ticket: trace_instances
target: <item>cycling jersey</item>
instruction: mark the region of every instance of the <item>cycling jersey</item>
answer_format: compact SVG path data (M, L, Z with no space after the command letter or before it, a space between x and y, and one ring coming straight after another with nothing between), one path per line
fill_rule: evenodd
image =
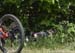
M8 32L4 32L1 27L0 30L0 38L3 38L4 39L8 37Z

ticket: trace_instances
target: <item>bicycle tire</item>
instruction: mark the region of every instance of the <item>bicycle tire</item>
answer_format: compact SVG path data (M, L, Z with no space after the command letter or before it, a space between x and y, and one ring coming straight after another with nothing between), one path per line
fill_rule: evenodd
M25 35L23 27L20 21L17 17L12 14L5 14L5 15L1 17L0 22L1 25L7 18L11 19L18 24L20 30L21 36L21 42L19 48L14 52L17 53L21 53L22 48L23 50L24 42L24 35Z

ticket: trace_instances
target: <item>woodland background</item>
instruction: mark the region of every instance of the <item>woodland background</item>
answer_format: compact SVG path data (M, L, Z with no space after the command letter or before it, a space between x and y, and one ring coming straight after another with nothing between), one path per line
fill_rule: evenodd
M0 0L0 17L4 15L5 14L13 14L18 17L21 21L23 25L26 30L35 31L35 32L38 31L38 32L42 30L52 29L55 33L54 32L53 36L44 38L39 38L39 40L35 42L30 41L29 43L28 41L28 47L34 48L35 47L40 48L38 47L43 47L55 49L56 48L60 48L60 45L62 49L63 47L68 45L71 46L69 45L73 46L71 49L75 49L75 46L74 46L70 43L74 43L75 41L75 0Z

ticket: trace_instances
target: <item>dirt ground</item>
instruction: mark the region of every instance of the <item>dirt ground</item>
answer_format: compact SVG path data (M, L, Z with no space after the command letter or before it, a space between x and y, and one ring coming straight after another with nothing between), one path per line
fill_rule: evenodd
M74 49L73 51L69 50L65 49L67 50L56 50L44 49L24 49L23 48L22 53L75 53Z
M56 50L44 49L45 48L41 49L26 49L24 48L21 53L75 53L75 51L73 50L66 50L68 49L62 50ZM1 51L0 53L2 53ZM9 53L9 52L8 51L8 53Z

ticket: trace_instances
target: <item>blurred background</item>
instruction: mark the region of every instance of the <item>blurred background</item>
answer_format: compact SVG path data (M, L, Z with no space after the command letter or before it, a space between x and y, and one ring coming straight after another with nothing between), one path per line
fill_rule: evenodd
M74 50L75 48L75 0L0 0L0 17L1 17L5 14L13 14L19 18L23 25L25 29L26 34L25 37L25 48L48 48L53 50L56 49L66 49L66 48L70 50Z

